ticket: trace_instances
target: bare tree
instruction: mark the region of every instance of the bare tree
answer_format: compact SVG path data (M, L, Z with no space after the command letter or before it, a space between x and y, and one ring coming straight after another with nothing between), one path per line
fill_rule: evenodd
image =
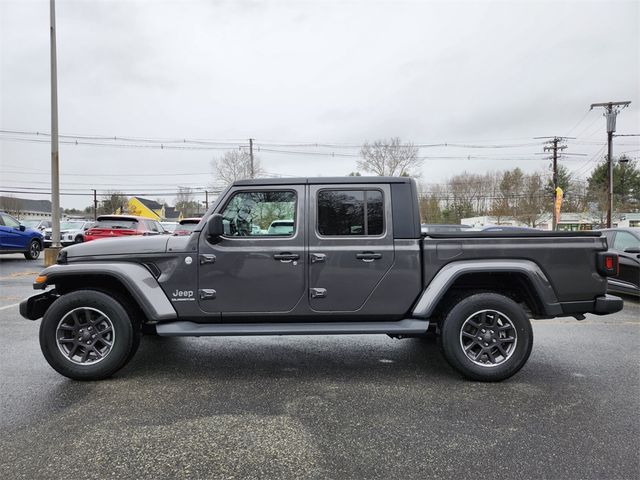
M254 157L253 176L251 170L251 158L249 152L242 150L232 150L224 153L223 157L212 160L212 164L216 178L222 183L230 184L237 180L255 178L264 175L264 171L258 158Z
M380 176L419 176L419 169L422 164L422 160L418 156L418 148L411 143L402 143L399 137L388 139L378 140L372 143L365 142L360 151L361 158L357 162L357 167L362 170Z
M520 203L519 219L529 226L535 228L538 220L540 216L545 210L548 205L547 196L545 192L545 186L540 173L533 173L525 176L523 186L522 197Z
M13 215L19 219L21 213L23 209L22 203L23 203L21 199L11 196L6 197L0 197L0 210L4 210L4 211Z
M179 189L178 193L176 196L175 209L180 212L181 212L183 217L193 217L198 209L198 202L195 200L193 190L188 187L178 187Z
M116 191L111 191L103 195L102 199L101 204L98 210L98 214L105 214L124 213L127 209L128 201L128 197L124 194L120 192Z

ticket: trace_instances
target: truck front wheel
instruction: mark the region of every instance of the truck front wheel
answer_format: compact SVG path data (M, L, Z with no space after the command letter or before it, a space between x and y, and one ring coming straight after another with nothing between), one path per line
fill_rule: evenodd
M40 345L47 362L62 375L77 380L100 380L108 377L124 366L135 352L139 333L135 331L131 318L122 304L110 296L102 292L93 290L79 290L64 295L55 301L45 313L40 328Z
M529 358L533 342L533 332L527 315L520 305L505 296L493 293L478 293L466 297L450 309L443 320L441 331L441 343L444 356L451 366L468 378L481 381L500 381L510 377L520 370Z

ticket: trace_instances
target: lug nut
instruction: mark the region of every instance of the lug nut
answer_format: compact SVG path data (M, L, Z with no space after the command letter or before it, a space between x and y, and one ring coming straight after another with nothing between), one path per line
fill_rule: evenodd
M89 341L85 342L88 344L86 345L90 345L91 342Z
M482 329L481 332L484 333L487 331L484 329Z
M492 342L495 343L496 341L496 339L492 339Z
M478 340L482 340L482 337L478 336L477 338Z
M488 343L484 343L485 348L487 345L488 347Z

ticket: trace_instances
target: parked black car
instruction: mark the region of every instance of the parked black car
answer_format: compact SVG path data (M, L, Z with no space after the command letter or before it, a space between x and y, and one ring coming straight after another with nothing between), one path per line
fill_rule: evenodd
M617 228L602 230L603 234L607 237L609 249L619 254L619 270L618 275L608 278L608 291L633 295L640 296L640 228Z

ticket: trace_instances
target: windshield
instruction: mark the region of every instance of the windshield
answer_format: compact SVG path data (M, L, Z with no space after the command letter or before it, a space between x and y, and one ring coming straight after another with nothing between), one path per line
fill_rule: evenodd
M98 223L94 228L122 229L136 229L138 221L134 219L130 219L108 218L103 219L98 219Z
M83 228L84 222L62 222L60 225L61 230L79 230Z
M40 221L38 220L25 220L21 222L21 223L27 227L35 227L39 225Z

